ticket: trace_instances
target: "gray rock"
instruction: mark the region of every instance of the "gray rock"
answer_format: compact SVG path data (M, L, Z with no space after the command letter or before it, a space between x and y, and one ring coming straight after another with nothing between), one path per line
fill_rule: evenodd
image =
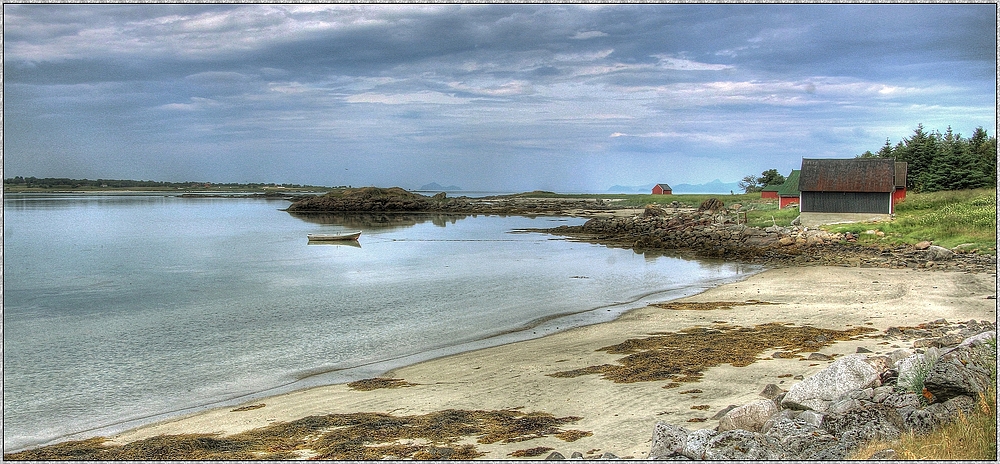
M872 393L871 401L875 403L882 403L886 399L893 393L894 389L893 385L884 385L874 389Z
M739 429L753 431L760 431L767 419L779 411L778 406L771 400L767 399L763 399L746 404L734 409L721 418L718 427L719 432L724 432L730 430Z
M767 399L772 400L785 391L779 387L775 384L768 384L758 395Z
M738 429L720 433L708 441L704 454L704 460L776 460L782 457L767 440L762 434Z
M663 422L658 422L654 428L650 451L648 455L650 459L659 459L681 454L683 450L688 437L688 431L680 426Z
M820 372L794 385L784 397L781 402L781 407L796 409L812 409L823 413L830 402L853 390L878 386L879 374L866 360L866 356L854 354L842 357Z
M924 387L934 395L935 400L940 402L961 396L975 397L979 392L984 391L989 381L989 373L981 367L971 363L963 364L960 360L953 358L946 358L940 360L933 365L924 381Z
M931 261L944 261L952 259L954 257L955 253L946 248L934 245L930 245L927 249L922 251L922 258Z
M565 456L560 453L556 451L554 451L548 455L545 459L546 460L566 460Z
M919 433L925 433L957 419L959 413L970 413L975 407L975 402L972 398L965 396L960 396L941 403L932 404L923 409L903 408L899 412L902 424L905 429Z
M817 428L822 426L823 419L823 415L814 411L808 410L802 411L796 416L796 419L800 420Z
M807 358L807 360L816 361L828 361L833 359L833 358L827 355L817 352L815 352L810 354Z
M585 457L584 456L581 452L577 451L575 452L573 452L571 456L571 459L582 459Z
M620 459L618 456L612 453L609 452L603 453L600 458L600 459L605 460L615 460Z
M856 444L872 440L893 440L899 438L901 432L897 425L896 410L868 402L860 402L855 408L844 410L837 414L829 414L824 417L824 428L842 442Z
M705 451L709 441L715 437L719 432L711 429L701 429L689 433L681 454L689 459L700 460L704 459Z
M835 445L837 441L835 437L818 427L799 419L785 417L781 417L772 424L765 436L775 442L784 459L798 459L815 454L821 450Z
M737 405L730 405L725 408L724 408L711 417L711 420L718 420L722 418L726 414L732 410L738 407Z

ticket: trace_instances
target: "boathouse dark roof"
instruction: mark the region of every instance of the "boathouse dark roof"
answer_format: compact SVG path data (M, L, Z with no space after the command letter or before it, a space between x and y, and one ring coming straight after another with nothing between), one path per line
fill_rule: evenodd
M665 191L672 190L671 188L668 184L662 183L658 183L660 184L655 184L658 186L663 190Z
M803 159L801 172L798 185L799 191L842 192L893 192L896 187L896 162L892 159L856 159Z

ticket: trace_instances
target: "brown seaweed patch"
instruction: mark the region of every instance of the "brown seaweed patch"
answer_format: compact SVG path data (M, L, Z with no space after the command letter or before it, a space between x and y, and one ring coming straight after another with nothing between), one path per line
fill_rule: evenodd
M407 382L401 379L387 378L372 378L370 379L365 379L353 382L347 384L350 389L361 391L369 391L377 389L390 388L397 388L414 386L419 384Z
M5 460L276 460L299 459L305 455L312 459L327 460L379 460L387 457L399 459L434 459L467 460L485 456L473 445L456 443L464 436L478 437L478 443L517 442L553 435L582 436L590 432L561 430L560 426L578 421L578 417L557 418L545 413L527 413L511 410L445 410L423 415L399 417L380 413L336 414L306 417L295 421L279 423L229 436L210 434L161 435L123 445L108 445L103 437L80 441L68 442L5 455Z
M532 457L539 456L546 453L546 452L554 450L554 448L546 447L535 447L530 449L518 450L508 454L508 456L515 457Z
M236 408L230 411L233 412L240 412L253 410L262 408L266 406L266 404L264 403L260 403L258 404L250 405Z
M748 300L744 302L725 301L709 302L676 302L654 303L650 305L658 308L674 310L696 310L700 311L704 310L731 309L738 306L769 305L773 305L778 303L767 302L756 300Z
M588 431L572 430L568 430L555 435L556 437L564 441L569 442L573 442L580 439L586 437L591 436L594 434Z
M847 340L875 330L871 328L859 327L846 330L823 329L807 326L790 326L780 323L769 323L751 327L730 326L707 328L691 328L675 332L655 333L648 337L639 339L629 339L619 344L598 349L611 354L625 354L615 363L547 374L554 377L571 377L590 374L601 374L603 378L618 383L670 380L671 384L666 387L672 387L681 382L699 381L705 369L727 363L735 367L744 367L755 362L762 353L771 349L780 348L792 354L811 352L840 340Z
M697 405L691 406L691 408L689 409L696 410L706 410L710 408L710 405L706 405Z

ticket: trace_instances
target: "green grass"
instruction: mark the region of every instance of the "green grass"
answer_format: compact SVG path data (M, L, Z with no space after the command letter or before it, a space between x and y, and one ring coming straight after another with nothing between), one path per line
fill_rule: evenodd
M896 206L896 219L887 223L862 223L833 226L828 229L835 232L850 232L861 235L862 241L890 244L913 244L923 241L930 241L936 245L952 248L962 244L969 244L963 248L967 251L977 251L981 253L996 254L997 227L996 189L968 190L908 194L906 200ZM883 240L863 232L869 230L880 230L886 234Z

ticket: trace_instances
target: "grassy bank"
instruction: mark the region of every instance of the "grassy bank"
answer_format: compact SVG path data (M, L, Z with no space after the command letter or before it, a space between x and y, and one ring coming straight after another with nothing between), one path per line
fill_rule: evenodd
M996 254L997 232L996 228L997 212L996 189L976 189L974 190L946 191L928 193L908 194L905 201L897 205L895 218L892 222L874 223L862 223L833 226L828 230L839 232L851 232L860 235L862 241L875 243L896 244L913 244L923 241L930 241L934 244L948 248L960 246L965 250L991 254ZM867 230L878 230L884 233L884 237L866 234Z

